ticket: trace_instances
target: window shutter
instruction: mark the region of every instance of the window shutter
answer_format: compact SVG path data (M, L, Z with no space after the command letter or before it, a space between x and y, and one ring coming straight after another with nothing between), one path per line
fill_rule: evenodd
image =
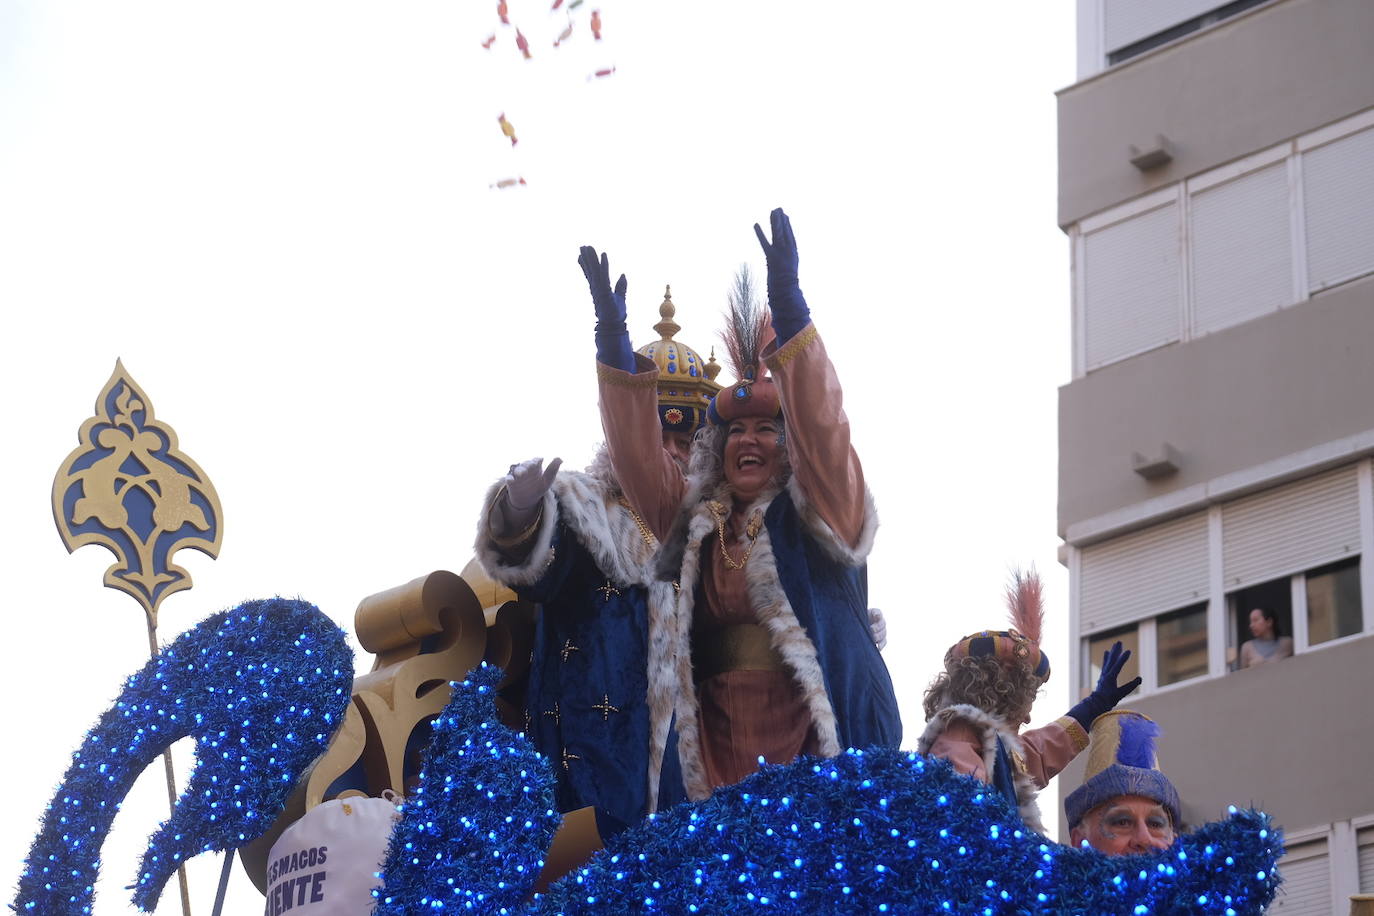
M1360 553L1360 532L1356 468L1349 466L1249 496L1223 506L1223 571L1227 591L1288 575Z
M1374 827L1361 829L1357 834L1358 856L1359 887L1361 893L1374 893Z
M1180 251L1177 205L1172 203L1084 234L1084 316L1088 371L1179 339Z
M1194 194L1191 199L1194 334L1200 335L1216 331L1274 311L1290 303L1292 296L1292 248L1289 223L1289 196L1286 164L1281 162Z
M1082 551L1080 569L1080 635L1088 635L1207 600L1208 594L1208 552L1207 513L1198 513L1086 548Z
M1370 272L1374 272L1374 129L1368 129L1303 153L1304 204L1306 223L1309 288L1314 292Z
M1290 848L1279 864L1279 873L1284 880L1268 913L1285 916L1328 916L1333 913L1330 871L1326 842L1323 840Z
M1106 0L1104 12L1105 49L1109 53L1226 4L1226 0L1150 0L1146 3L1139 0Z

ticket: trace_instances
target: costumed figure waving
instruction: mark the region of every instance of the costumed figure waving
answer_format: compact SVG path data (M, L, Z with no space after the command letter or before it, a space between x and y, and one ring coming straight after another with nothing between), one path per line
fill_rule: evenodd
M1099 681L1094 692L1050 725L1022 732L1037 694L1050 675L1049 659L1039 646L1043 619L1042 586L1036 572L1016 573L1006 592L1012 628L1004 631L982 631L963 638L946 652L944 669L928 687L923 702L928 721L916 748L923 754L948 759L956 770L988 782L1018 808L1025 823L1040 834L1045 832L1037 800L1038 792L1089 744L1088 731L1096 717L1110 710L1141 683L1140 677L1120 686L1117 678L1131 653L1118 642L1105 655Z
M605 838L685 798L675 741L665 720L651 731L647 703L648 619L670 616L675 599L674 585L652 576L657 538L624 497L604 447L586 472L559 471L560 460L533 459L518 464L488 492L477 534L476 555L491 577L513 588L522 599L540 604L527 696L527 731L538 749L555 764L557 806L564 812L592 805L601 837ZM666 292L656 329L662 338L639 351L666 369L657 400L661 457L685 466L693 432L703 424L719 367L672 337L679 330L670 296Z
M709 424L694 444L689 476L663 454L653 403L659 370L648 361L605 344L599 330L624 320L625 277L611 287L608 258L584 247L580 259L596 307L602 420L613 466L629 500L663 544L659 573L681 585L671 614L650 617L649 698L654 729L674 720L688 796L698 799L755 771L759 760L784 764L803 752L834 755L848 747L900 744L901 726L891 680L870 630L865 563L878 521L853 447L837 378L797 283L797 246L788 217L779 209L771 214L771 239L755 225L768 264L769 313L742 296L733 297L728 346L739 379L713 399Z

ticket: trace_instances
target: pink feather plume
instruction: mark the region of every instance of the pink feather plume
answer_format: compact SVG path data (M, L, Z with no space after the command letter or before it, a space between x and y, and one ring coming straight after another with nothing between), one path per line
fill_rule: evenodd
M1013 570L1011 579L1006 588L1006 596L1011 624L1018 631L1038 646L1041 640L1044 616L1041 579L1033 568L1027 571Z

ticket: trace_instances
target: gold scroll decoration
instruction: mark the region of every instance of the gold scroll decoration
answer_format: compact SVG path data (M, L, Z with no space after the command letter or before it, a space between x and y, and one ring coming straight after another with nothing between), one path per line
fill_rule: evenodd
M57 528L69 553L86 544L100 544L118 558L104 573L104 584L132 596L143 607L151 628L156 628L158 606L168 595L192 587L191 575L171 561L175 551L189 546L217 558L223 536L222 511L216 490L202 469L180 449L174 429L156 419L151 402L119 361L96 401L95 414L82 423L78 435L79 443L58 469L52 488L52 507Z
M373 670L354 679L353 698L342 726L327 750L304 776L279 819L264 836L240 849L246 872L265 894L267 861L271 846L288 826L324 800L360 795L377 797L388 788L404 796L414 785L431 722L449 701L448 681L460 680L482 660L502 667L504 675L498 689L497 706L503 722L514 729L524 730L524 696L533 639L535 607L518 600L513 592L491 581L473 561L460 576L440 570L362 600L355 614L355 633L365 649L375 654ZM591 808L567 815L553 843L537 885L540 889L602 847Z

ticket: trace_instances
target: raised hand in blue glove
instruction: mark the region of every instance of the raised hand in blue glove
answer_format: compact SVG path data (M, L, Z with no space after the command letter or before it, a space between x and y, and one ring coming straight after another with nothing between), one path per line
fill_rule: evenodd
M597 318L595 333L598 362L628 372L634 372L636 364L627 329L625 295L627 287L626 277L622 273L613 290L610 283L610 274L607 256L603 253L599 258L593 247L582 246L578 260L589 284Z
M771 242L757 223L753 226L764 252L767 266L767 287L773 325L781 345L805 327L810 321L810 313L798 284L798 255L795 239L789 219L780 207L770 213L772 238Z
M1142 679L1138 677L1124 684L1118 685L1118 678L1131 654L1131 650L1123 650L1122 641L1116 641L1104 655L1102 667L1096 687L1090 695L1072 708L1068 714L1087 730L1098 716L1112 709L1142 683Z

